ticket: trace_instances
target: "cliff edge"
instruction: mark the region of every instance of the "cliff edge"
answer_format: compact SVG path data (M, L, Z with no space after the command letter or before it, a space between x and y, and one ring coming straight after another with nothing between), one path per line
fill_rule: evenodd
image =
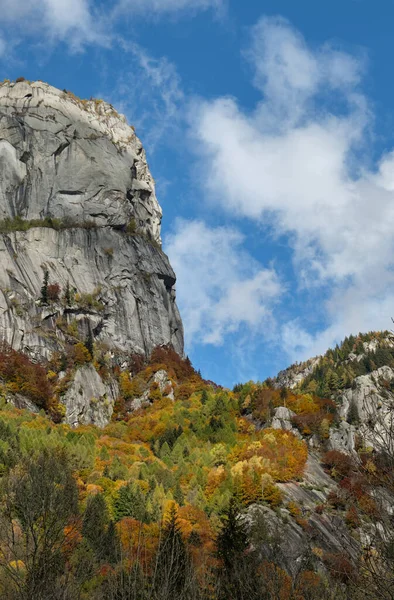
M155 189L142 144L123 116L118 114L111 105L99 100L81 100L70 92L59 90L45 83L21 81L15 83L5 81L0 86L0 336L15 349L26 352L35 360L48 359L56 351L62 352L67 344L87 341L105 344L112 352L148 355L158 345L171 345L179 354L183 355L183 328L175 300L175 275L161 247L160 228L162 212L155 195Z

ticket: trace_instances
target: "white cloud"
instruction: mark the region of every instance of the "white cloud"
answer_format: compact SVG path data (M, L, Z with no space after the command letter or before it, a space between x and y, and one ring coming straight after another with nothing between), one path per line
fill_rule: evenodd
M238 231L225 227L210 228L201 221L187 221L179 219L176 223L174 232L165 239L165 247L178 278L177 296L183 318L188 344L203 343L218 345L222 343L227 334L239 331L242 326L246 327L251 334L259 334L273 327L272 308L282 293L282 287L276 274L272 269L264 268L242 249L243 237Z
M2 25L5 32L9 35L9 25L13 28L13 35L24 37L32 34L37 36L43 33L48 41L55 42L64 41L74 50L80 49L83 44L90 43L107 44L109 39L107 35L103 33L98 17L94 15L92 4L89 0L0 0L0 10L2 17Z
M1 28L5 38L15 43L29 38L34 39L36 44L55 44L59 42L65 42L72 51L79 51L88 44L107 46L119 39L115 34L117 24L127 16L134 17L139 16L145 19L149 19L166 15L193 14L197 11L213 8L217 11L223 6L224 0L105 0L98 2L94 0L0 0Z
M331 285L332 294L326 306L330 326L315 337L300 336L306 351L322 346L319 340L327 345L349 332L387 326L388 305L394 298L393 268L394 264L394 152L383 156L376 170L369 169L361 158L369 141L373 116L359 86L365 62L328 46L310 49L300 34L282 19L264 18L253 29L248 57L254 68L254 84L262 93L261 100L251 114L242 109L234 98L221 98L196 104L191 119L192 131L198 143L206 176L204 182L211 199L231 214L270 224L274 232L287 235L294 252L294 261L300 284L306 286ZM295 339L294 329L284 331L284 339L288 342Z

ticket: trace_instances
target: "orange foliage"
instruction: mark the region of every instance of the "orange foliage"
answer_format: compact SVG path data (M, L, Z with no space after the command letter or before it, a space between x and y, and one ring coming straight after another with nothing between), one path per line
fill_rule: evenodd
M47 287L47 292L48 300L52 302L57 302L59 299L59 297L61 289L59 284L57 283L52 283L54 284L49 284Z
M304 571L299 574L297 580L297 584L295 592L295 600L313 600L319 597L323 597L324 585L321 577L316 573L312 571Z
M291 579L283 569L272 563L265 560L260 568L260 569L264 583L265 583L270 598L274 598L277 600L288 600L291 596L292 583Z
M223 465L212 468L208 474L207 483L205 490L205 494L208 498L212 496L215 491L226 478L226 472Z
M73 523L69 525L64 529L65 542L62 547L63 552L68 558L73 553L82 540L82 535L80 530L81 524L79 523Z
M355 506L351 506L347 512L345 516L345 519L348 526L353 529L359 527L360 523L360 519L357 510Z
M146 569L149 567L156 552L160 538L160 523L143 524L136 520L129 517L125 517L117 524L117 528L124 555L129 564L134 564L137 560Z
M172 376L171 370L179 383L180 383L194 376L198 376L189 359L183 359L169 346L159 346L154 349L151 355L150 364L153 367L164 364L164 368L166 369L170 376Z

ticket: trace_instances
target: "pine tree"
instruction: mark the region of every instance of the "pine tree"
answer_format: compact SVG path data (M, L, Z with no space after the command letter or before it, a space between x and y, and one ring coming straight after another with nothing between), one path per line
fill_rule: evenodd
M48 270L44 270L44 275L43 284L41 288L41 296L40 301L41 299L41 304L46 305L48 304L48 292L49 274Z
M209 398L208 394L205 388L202 392L201 397L201 403L204 405L208 402Z
M146 508L146 500L140 488L130 483L121 487L114 502L114 516L116 521L118 521L125 517L131 517L143 522L149 522L149 515Z
M85 343L85 346L89 352L89 353L92 359L94 355L93 337L90 325L89 324L88 333Z
M181 532L178 522L175 506L173 506L165 524L155 559L155 568L153 582L153 587L158 598L168 599L185 598L185 593L186 585L190 583L191 562Z
M240 559L248 547L248 541L246 527L245 523L240 518L237 503L235 498L231 498L229 506L222 519L222 527L216 539L216 551L217 555L223 562L226 571L231 571L236 561Z
M262 598L260 585L254 555L245 553L249 546L246 525L240 516L234 496L230 501L229 506L222 519L222 527L216 539L216 553L222 564L217 573L219 587L217 596L218 600L243 600L247 598Z
M97 494L89 497L83 518L82 527L82 533L94 552L97 558L102 558L102 547L106 533L106 529L109 521L108 512L105 500L102 494Z
M358 408L356 403L353 399L350 403L349 409L347 415L347 422L352 425L357 425L360 421Z
M184 501L184 496L178 480L173 493L174 500L177 502L178 505L183 505Z
M108 525L102 540L101 553L103 560L111 564L116 564L119 558L120 551L119 540L115 526L115 522L111 520Z
M66 286L65 290L64 297L67 307L71 305L71 292L69 282L68 280Z

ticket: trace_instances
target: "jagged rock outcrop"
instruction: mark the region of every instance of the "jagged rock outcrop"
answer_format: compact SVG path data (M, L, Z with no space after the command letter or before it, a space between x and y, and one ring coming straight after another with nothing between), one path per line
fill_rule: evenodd
M338 426L330 430L330 446L334 449L346 452L351 452L355 450L357 435L365 446L379 450L384 447L391 447L394 442L393 436L394 428L394 395L391 390L391 384L394 380L394 370L388 366L383 366L369 374L356 377L351 388L344 390L338 401L338 411L340 419Z
M286 369L280 371L273 381L274 387L279 388L285 387L291 389L296 388L307 376L311 374L320 361L321 356L317 356L304 362L292 365Z
M68 339L75 338L84 340L90 332L95 340L106 344L110 350L120 353L134 352L147 355L156 345L171 344L178 353L183 354L182 324L175 302L175 275L161 247L160 232L161 210L155 195L154 183L149 171L144 150L132 127L107 103L100 101L84 101L41 82L23 83L3 83L0 87L0 217L2 224L0 240L0 336L16 349L26 351L36 359L48 358L54 350L61 350ZM55 298L48 307L39 302L45 270L49 275L49 284L60 285L59 301ZM63 296L68 289L68 300Z
M294 426L293 422L293 418L296 416L295 413L286 407L281 406L276 408L274 414L272 418L271 427L274 429L281 429L285 430L290 431L299 437L299 432Z
M65 407L65 421L75 427L81 424L89 423L101 427L105 426L110 420L113 410L113 405L117 395L117 388L113 385L105 384L93 366L89 364L79 368L76 372L73 381L65 394L62 398L62 402Z
M245 517L250 527L252 542L259 549L261 556L271 561L276 561L288 572L295 576L301 567L301 563L307 555L309 561L313 561L313 569L322 570L321 556L325 553L345 552L356 560L360 545L351 534L344 521L340 516L316 512L316 507L327 502L328 494L337 488L337 484L324 470L315 456L310 453L306 466L302 482L293 482L278 484L282 492L285 502L291 502L296 504L300 512L299 516L294 520L287 508L282 507L275 510L269 507L261 505L252 505L247 511Z

